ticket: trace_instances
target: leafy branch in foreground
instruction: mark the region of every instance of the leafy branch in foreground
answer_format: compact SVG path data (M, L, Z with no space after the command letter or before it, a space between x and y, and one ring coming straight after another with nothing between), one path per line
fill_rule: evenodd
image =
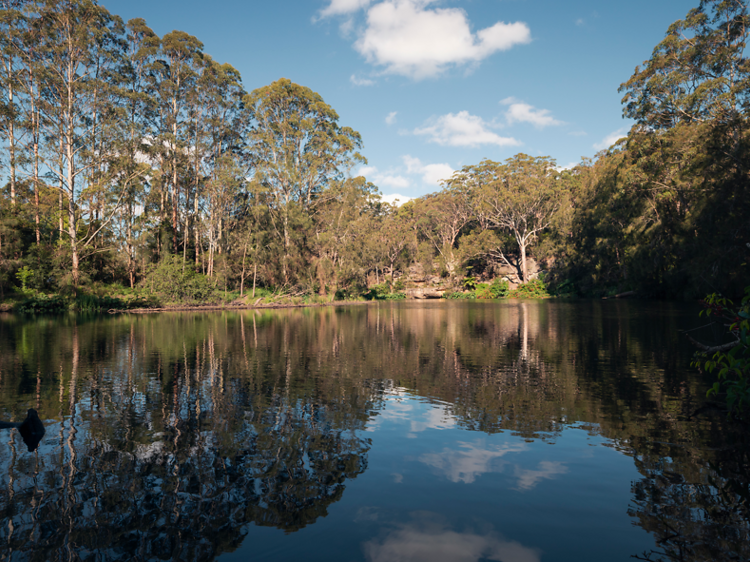
M708 397L724 397L729 415L736 418L746 418L750 412L750 286L747 286L740 306L736 308L732 301L716 294L709 295L704 302L705 308L700 315L713 316L723 323L732 341L721 345L708 346L694 339L688 334L688 339L701 349L695 356L691 366L700 368L709 373L716 373L717 379L707 393Z

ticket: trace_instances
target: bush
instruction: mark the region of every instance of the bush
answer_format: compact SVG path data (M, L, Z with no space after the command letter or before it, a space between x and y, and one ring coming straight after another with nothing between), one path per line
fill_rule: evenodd
M406 298L406 294L402 292L391 292L388 283L381 283L383 284L375 285L362 295L367 300L402 300Z
M57 295L49 297L45 295L37 295L16 304L13 310L18 313L25 314L31 314L60 313L68 310L68 302L64 297Z
M209 278L193 270L191 264L184 264L180 256L169 255L165 257L150 271L140 285L160 297L166 302L185 303L205 302L212 299L214 295L214 286Z
M508 296L512 298L546 298L550 296L548 292L545 284L542 279L535 279L519 286L514 290L510 292Z
M477 286L475 292L476 298L485 300L505 298L509 293L509 286L508 281L496 279L490 284L482 283Z
M469 291L473 291L477 289L479 285L478 280L473 276L469 276L463 279L463 284L464 288Z
M451 293L445 293L443 296L444 299L453 300L472 300L476 299L476 294L473 292L453 292Z

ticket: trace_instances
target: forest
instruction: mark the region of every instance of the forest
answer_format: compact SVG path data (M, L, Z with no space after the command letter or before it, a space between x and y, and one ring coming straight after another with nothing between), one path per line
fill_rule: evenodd
M0 192L0 299L12 303L92 297L148 305L219 302L273 295L310 301L400 297L415 277L438 278L451 297L496 297L510 294L500 272L512 269L523 293L603 297L631 291L643 297L689 299L712 293L740 296L747 279L750 248L750 131L750 59L744 54L750 20L745 0L705 0L670 27L649 58L620 84L624 116L635 123L626 138L570 169L561 169L552 158L518 154L500 163L486 158L447 177L437 192L395 207L380 200L378 186L354 173L365 161L362 136L344 123L318 92L284 78L248 93L236 68L212 59L199 39L179 30L158 37L140 17L126 22L93 0L0 0L0 127L2 188ZM538 278L530 272L529 257L542 267Z

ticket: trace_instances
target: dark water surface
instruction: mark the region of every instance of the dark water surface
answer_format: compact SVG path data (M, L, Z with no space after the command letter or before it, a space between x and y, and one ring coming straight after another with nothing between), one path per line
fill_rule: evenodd
M47 430L39 446L30 453L17 429L0 429L0 560L298 560L476 562L626 561L634 555L653 560L748 560L749 554L747 447L721 415L689 416L704 400L707 381L688 366L692 352L677 331L700 324L696 306L653 302L512 302L402 303L320 309L98 317L93 319L0 317L0 421L21 421L35 407Z

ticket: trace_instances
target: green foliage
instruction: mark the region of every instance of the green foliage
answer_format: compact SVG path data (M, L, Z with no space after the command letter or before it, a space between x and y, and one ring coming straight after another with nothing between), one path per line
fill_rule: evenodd
M406 294L402 292L391 292L390 288L388 283L381 283L383 284L375 285L362 295L367 300L403 300L406 298Z
M21 282L22 286L22 290L25 294L27 291L27 285L29 280L34 274L32 270L27 266L23 266L16 274L16 278Z
M745 295L740 306L735 308L732 301L716 294L709 295L704 302L705 307L701 314L718 317L721 322L730 322L726 333L737 342L729 349L719 349L710 356L707 352L697 353L693 361L692 365L715 375L717 379L707 393L707 397L723 397L729 415L738 418L747 418L750 413L750 285L745 289Z
M514 290L509 292L509 298L548 298L549 296L545 282L541 279L537 278L519 286Z
M43 295L37 295L19 303L14 306L13 310L18 313L25 314L42 314L59 313L67 311L69 306L68 300L62 296L58 295L49 296Z
M494 299L504 298L508 296L510 290L509 283L505 280L495 279L490 285L489 289Z
M195 271L190 263L185 264L180 256L168 255L151 270L140 285L152 294L162 298L165 302L186 304L209 301L215 298L214 291L215 287L209 278Z
M476 277L470 276L466 276L463 281L463 285L464 289L471 291L475 290L476 289L478 285L478 281Z
M476 299L476 294L473 292L451 292L449 293L445 293L443 296L444 299L453 300L472 300Z
M548 286L548 292L553 295L563 297L576 295L576 289L575 284L572 280L568 279L564 279L559 283L554 286L554 288Z

